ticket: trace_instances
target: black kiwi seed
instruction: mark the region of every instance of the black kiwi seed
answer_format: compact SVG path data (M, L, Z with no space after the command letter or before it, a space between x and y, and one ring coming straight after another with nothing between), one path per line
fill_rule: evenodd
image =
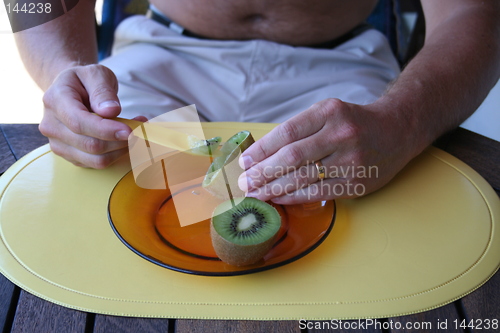
M236 236L246 237L246 236L254 234L258 230L262 228L266 223L264 215L254 208L250 208L243 211L239 211L232 214L232 221L230 225L230 229L237 234ZM236 230L240 219L241 218L252 213L256 218L258 222L253 224L250 229L240 231Z

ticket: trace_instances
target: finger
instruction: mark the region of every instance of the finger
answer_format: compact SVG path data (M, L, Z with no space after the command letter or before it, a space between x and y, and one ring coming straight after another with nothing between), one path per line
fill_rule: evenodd
M61 101L57 108L57 113L56 118L75 134L83 135L108 141L127 140L131 130L129 126L114 120L103 118L100 116L89 112L81 102L73 98L66 98Z
M76 148L66 144L58 139L50 139L50 146L52 150L55 154L60 156L78 166L91 168L96 169L103 169L108 167L114 163L128 152L127 148L118 149L104 154L99 155L91 154L84 152Z
M319 166L314 162L300 167L291 171L284 175L266 184L247 193L246 195L252 197L265 201L288 194L317 182L320 181L320 173ZM325 167L324 176L326 178L337 178L347 176L349 175L345 172L338 172L338 166L334 165L337 156L336 152L322 159L317 160ZM340 170L350 170L351 166L342 166Z
M98 138L104 140L110 141L119 140L127 140L131 130L128 126L119 122L103 118L95 114L90 113L84 102L84 97L82 91L76 87L74 82L70 83L61 83L50 88L44 96L45 113L44 117L49 119L44 119L42 127L46 127L47 131L51 131L51 125L56 119L62 123L74 133Z
M76 72L79 79L87 93L91 110L103 117L108 118L112 118L118 116L121 111L121 108L117 94L118 90L118 83L116 77L112 71L106 67L101 65L89 65Z
M243 173L238 180L238 184L241 189L246 192L254 190L274 180L298 169L301 167L311 163L335 152L335 146L330 144L326 138L327 134L320 131L315 134L290 144L282 148L277 152L263 161L254 165Z
M77 149L89 154L96 155L100 155L115 151L121 149L128 147L128 141L108 141L89 136L81 135L73 133L63 126L61 130L65 132L65 138L64 142Z
M253 144L242 153L239 160L240 166L245 170L249 168L253 165L262 161L276 153L280 149L285 146L314 134L320 130L325 123L324 112L316 112L321 108L321 104L315 104L305 111L295 116L276 127L267 134Z
M77 131L75 133L108 141L126 141L132 131L130 127L122 123L115 120L103 118L95 114L89 113L83 113L78 115L74 115L79 117L79 125L76 127Z
M307 164L309 165L302 166L292 172L287 173L287 174L272 181L250 192L246 193L246 196L256 198L263 201L267 201L277 197L280 197L287 194L292 193L302 188L309 186L318 181L319 174L317 169L314 164Z
M354 184L348 180L341 178L334 179L325 179L322 181L316 182L306 187L301 188L295 191L282 196L271 199L273 203L286 205L329 200L345 198L353 198L361 196L365 194L363 186L359 186L362 184Z
M137 116L131 120L135 120L143 122L147 122L148 120L148 118L144 116Z
M105 119L81 109L84 105L73 99L69 100L62 100L58 108L67 109L72 105L76 108L80 108L80 110L65 111L55 112L50 110L46 110L39 128L41 133L50 138L57 138L90 153L96 153L105 152L113 149L104 147L96 142L91 142L96 140L86 139L87 145L81 139L84 137L107 141L123 141L115 147L123 146L123 142L126 142L131 131L129 126L113 120ZM96 146L90 149L84 149L85 145ZM95 150L100 147L103 151Z

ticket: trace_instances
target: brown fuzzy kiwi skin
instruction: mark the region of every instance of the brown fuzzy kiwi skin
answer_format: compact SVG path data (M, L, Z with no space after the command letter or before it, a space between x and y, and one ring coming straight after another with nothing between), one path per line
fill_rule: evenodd
M213 220L210 225L210 235L211 233L212 244L217 255L222 261L228 264L236 266L247 266L258 262L270 251L277 239L278 232L272 237L266 241L255 245L239 245L228 241L218 234L213 225Z

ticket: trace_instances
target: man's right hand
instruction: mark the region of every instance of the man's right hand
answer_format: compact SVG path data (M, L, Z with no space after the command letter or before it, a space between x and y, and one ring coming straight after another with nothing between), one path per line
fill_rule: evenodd
M60 73L46 92L43 99L44 105L44 115L39 127L41 133L48 137L52 151L78 166L100 169L107 167L127 152L127 140L131 130L127 125L107 118L114 118L120 114L121 108L117 95L118 87L117 79L111 70L101 65L89 65L70 68ZM145 117L137 117L136 120L146 121Z

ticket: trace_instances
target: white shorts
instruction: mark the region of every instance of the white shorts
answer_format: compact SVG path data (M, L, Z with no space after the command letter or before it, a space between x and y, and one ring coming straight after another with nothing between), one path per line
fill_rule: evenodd
M384 35L372 28L333 49L323 49L291 46L263 40L237 41L224 41L186 37L157 22L143 16L134 16L123 21L117 28L112 56L101 62L114 71L119 81L119 96L123 110L121 116L128 118L141 115L151 118L186 105L195 104L201 117L209 121L269 122L280 123L323 99L335 97L347 102L362 104L371 103L383 94L389 82L395 79L399 73L399 66Z

